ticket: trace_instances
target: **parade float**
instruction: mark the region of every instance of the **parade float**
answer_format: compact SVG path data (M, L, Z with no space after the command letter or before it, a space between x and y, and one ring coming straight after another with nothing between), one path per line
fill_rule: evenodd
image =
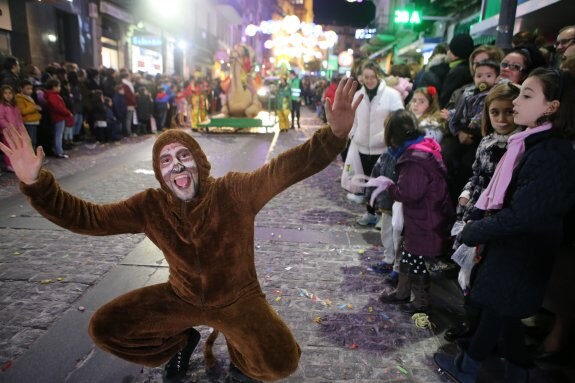
M254 78L252 71L254 59L253 49L245 44L237 44L230 54L230 77L225 81L223 86L226 97L222 109L222 116L212 117L209 121L199 124L199 127L205 128L208 133L210 127L228 127L237 129L244 128L267 128L272 128L274 124L266 125L261 118L256 118L262 110L262 106L258 98Z

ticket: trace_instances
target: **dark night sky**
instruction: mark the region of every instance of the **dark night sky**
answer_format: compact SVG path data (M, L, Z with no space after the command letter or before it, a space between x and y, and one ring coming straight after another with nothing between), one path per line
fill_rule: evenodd
M314 22L317 24L324 24L347 25L355 27L363 27L369 24L375 16L375 6L370 0L365 0L361 3L350 3L345 0L314 0Z

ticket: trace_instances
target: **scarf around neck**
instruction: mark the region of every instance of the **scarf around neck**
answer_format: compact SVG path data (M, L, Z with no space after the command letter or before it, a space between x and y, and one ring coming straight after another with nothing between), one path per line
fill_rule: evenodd
M528 129L522 132L516 133L509 137L507 146L507 150L497 165L493 176L487 187L480 196L475 206L479 209L487 211L502 208L506 192L511 180L513 172L520 159L525 150L525 139L531 135L552 129L552 126L549 122L538 127Z
M405 141L402 146L401 146L397 148L389 147L388 150L389 154L396 160L412 145L417 144L423 141L425 137L421 136L420 136L412 140Z

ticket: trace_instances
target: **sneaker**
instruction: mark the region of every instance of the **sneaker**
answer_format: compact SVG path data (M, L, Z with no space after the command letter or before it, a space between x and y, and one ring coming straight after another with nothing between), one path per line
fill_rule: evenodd
M374 228L379 231L381 231L382 225L382 215L378 215L377 217L377 221Z
M393 264L382 262L371 266L370 269L376 273L381 274L385 274L389 273L394 270L393 269Z
M163 383L180 383L188 371L190 358L192 354L199 342L201 337L199 332L195 329L191 329L186 346L173 356L166 364L162 375Z
M226 383L262 383L262 381L256 380L249 377L242 373L234 364L230 362L228 373L224 381Z
M361 226L366 226L375 225L377 221L377 216L373 214L369 213L365 213L356 220L356 223Z
M365 200L363 195L359 195L352 193L348 193L347 195L347 199L355 203L361 204L364 203Z

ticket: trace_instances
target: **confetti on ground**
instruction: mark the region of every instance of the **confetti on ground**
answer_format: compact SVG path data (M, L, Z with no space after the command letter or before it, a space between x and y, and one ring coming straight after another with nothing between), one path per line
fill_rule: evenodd
M2 372L6 371L10 368L12 367L12 362L10 361L5 362L2 366L1 369Z
M46 280L40 280L40 284L46 284L53 283L53 280L49 279L44 279Z
M373 307L368 307L368 312L371 312L369 313L373 312Z
M294 267L290 266L288 267L286 267L285 270L289 271L290 270Z
M364 254L366 250L364 249L360 249L359 251L358 249L358 254Z
M322 320L321 317L317 316L318 317L314 317L313 321L317 323L321 323Z
M434 325L430 321L428 315L424 313L415 313L411 317L415 324L418 328L427 328L431 329Z
M402 372L403 374L408 375L408 371L404 368L401 366L397 366L398 370Z
M349 349L356 349L360 347L356 344L356 343L352 343L349 347Z
M277 302L281 300L281 297L276 297L275 300Z
M300 289L299 294L300 296L309 298L313 303L318 302L325 306L330 305L331 305L331 301L329 301L329 303L325 300L320 299L320 298L312 293L311 293L305 289Z
M14 252L14 256L15 254L16 256L22 254L19 252Z
M15 218L18 216L14 215L10 215L10 218Z
M83 312L85 311L85 307L83 306L79 306L78 309L78 311Z
M277 295L282 293L281 290L277 290L277 289L273 291L273 294Z
M60 277L55 279L58 281L64 281L64 278Z

